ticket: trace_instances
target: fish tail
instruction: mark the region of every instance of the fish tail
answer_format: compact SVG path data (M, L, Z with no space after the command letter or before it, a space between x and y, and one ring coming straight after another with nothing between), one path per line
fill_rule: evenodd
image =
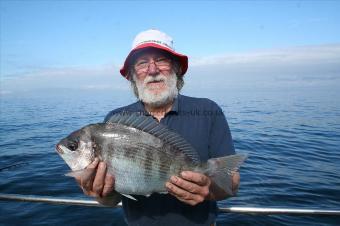
M210 177L215 183L218 186L222 189L229 194L233 194L232 189L232 174L238 170L240 166L245 160L248 156L241 154L234 154L236 155L231 155L218 158L213 158L208 160L207 165L207 173Z

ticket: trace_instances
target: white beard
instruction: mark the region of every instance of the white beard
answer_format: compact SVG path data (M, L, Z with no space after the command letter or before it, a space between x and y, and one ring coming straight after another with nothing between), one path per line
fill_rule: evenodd
M178 95L177 82L177 77L175 73L173 73L168 76L167 76L160 74L156 76L147 76L144 80L144 81L139 80L135 74L134 73L133 78L136 83L138 94L139 99L144 103L148 104L152 107L160 107L165 105L169 103L175 99ZM155 81L163 81L167 87L161 92L153 93L152 88L148 88L147 83Z

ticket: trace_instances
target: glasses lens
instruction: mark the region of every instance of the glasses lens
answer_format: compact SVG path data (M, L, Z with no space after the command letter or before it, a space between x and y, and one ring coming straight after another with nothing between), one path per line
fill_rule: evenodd
M134 66L136 71L144 71L148 70L149 67L151 63L153 63L161 70L165 70L169 68L171 64L171 60L167 58L163 57L161 57L152 61L142 60L136 62Z
M159 58L155 60L156 67L157 66L170 66L170 59L166 58Z

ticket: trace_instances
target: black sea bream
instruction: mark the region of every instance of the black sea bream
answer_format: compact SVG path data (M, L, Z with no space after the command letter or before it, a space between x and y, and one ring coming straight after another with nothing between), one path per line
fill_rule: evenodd
M106 161L108 172L115 176L115 190L121 194L126 195L143 195L147 196L153 193L166 193L165 183L173 175L179 175L181 171L187 170L199 172L203 173L209 176L224 190L229 191L231 186L230 176L232 172L238 170L239 166L245 159L245 155L234 155L218 158L209 159L208 162L201 162L197 153L192 146L179 135L153 119L136 113L130 113L124 112L127 114L117 114L112 117L109 122L88 125L72 133L68 136L60 141L56 146L56 150L74 172L82 172L97 157L102 161Z

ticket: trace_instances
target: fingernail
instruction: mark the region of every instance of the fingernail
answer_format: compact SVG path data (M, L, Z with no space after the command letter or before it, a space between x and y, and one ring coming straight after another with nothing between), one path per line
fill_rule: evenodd
M167 189L171 189L171 185L168 181L165 185Z
M173 182L176 183L178 180L179 179L175 176L173 176L169 179Z
M106 165L104 162L100 162L99 167L101 169L105 169Z
M92 164L96 164L94 165L98 164L99 159L96 157L92 163Z
M181 176L186 177L187 176L187 172L183 171L185 172L181 172Z

